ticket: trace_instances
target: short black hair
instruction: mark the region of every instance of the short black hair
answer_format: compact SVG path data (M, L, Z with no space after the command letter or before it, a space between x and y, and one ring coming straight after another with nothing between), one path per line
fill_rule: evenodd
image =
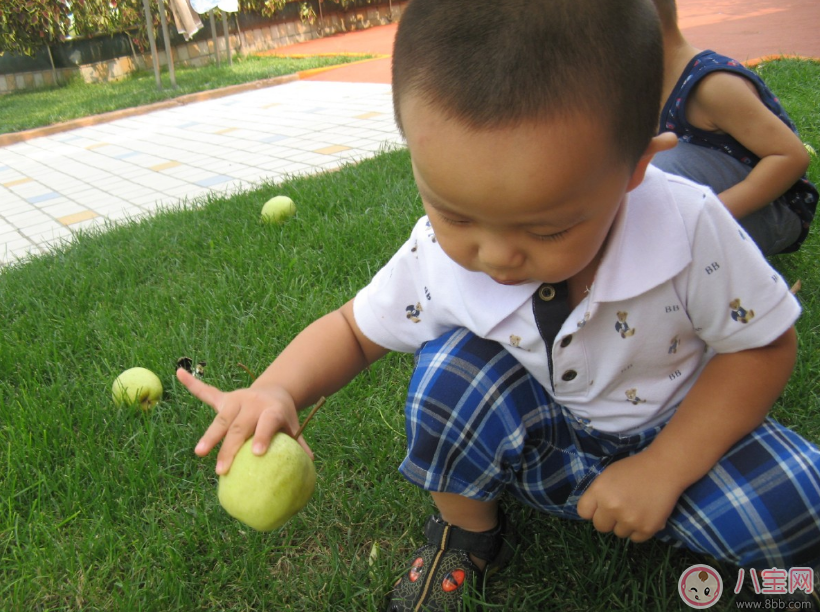
M402 16L395 41L393 60L393 92L396 121L401 131L401 99L409 93L469 127L481 130L514 126L531 121L545 121L580 113L592 118L600 118L603 129L609 129L616 153L623 155L626 162L636 163L657 131L663 71L662 40L658 14L649 0L410 0Z

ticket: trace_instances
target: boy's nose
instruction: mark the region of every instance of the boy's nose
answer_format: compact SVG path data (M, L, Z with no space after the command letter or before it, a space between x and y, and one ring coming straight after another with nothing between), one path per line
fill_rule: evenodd
M523 255L516 245L510 241L502 239L497 239L485 241L481 244L479 250L479 257L482 263L488 270L492 271L501 272L515 269L523 263Z

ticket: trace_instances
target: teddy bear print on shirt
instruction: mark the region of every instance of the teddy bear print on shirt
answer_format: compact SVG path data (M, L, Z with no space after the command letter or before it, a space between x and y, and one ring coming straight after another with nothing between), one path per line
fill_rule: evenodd
M522 342L525 340L520 336L512 333L509 337L509 343L510 347L523 351L527 352L531 352L530 348L526 348L526 342L524 346L522 346Z
M411 304L406 307L406 318L411 321L415 323L421 322L420 315L423 309L420 302L415 305L415 306Z
M639 398L637 394L637 389L633 388L625 391L625 394L627 398L627 401L631 402L633 405L637 405L641 403L646 403L646 400Z
M749 322L755 315L754 310L747 310L741 306L741 300L738 297L730 302L729 306L731 310L731 316L732 320L745 324Z
M616 331L619 332L620 336L625 339L634 335L636 331L635 329L630 327L626 320L628 315L628 312L618 311L617 314L618 321L616 322L615 327Z

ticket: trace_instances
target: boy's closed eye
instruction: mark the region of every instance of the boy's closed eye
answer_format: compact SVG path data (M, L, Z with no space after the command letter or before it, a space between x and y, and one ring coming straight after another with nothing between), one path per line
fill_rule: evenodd
M532 237L538 240L547 241L562 239L569 231L571 227L557 231L553 231L537 224L524 224L519 227ZM447 224L460 227L465 227L473 225L473 220L458 214L443 209L437 206L431 205L431 209L435 212L435 216L440 220Z
M443 221L448 224L458 226L467 226L471 224L471 220L464 218L459 218L448 216L438 211L438 217Z
M541 241L556 241L561 239L565 237L568 233L570 229L566 229L557 232L549 233L540 233L532 231L528 231L528 234L534 238Z
M526 233L537 240L544 241L551 241L560 240L568 233L569 229L566 229L555 232L544 231L536 228L534 229L525 229ZM473 222L469 219L460 217L450 216L439 211L436 211L439 219L450 225L461 227L471 226Z

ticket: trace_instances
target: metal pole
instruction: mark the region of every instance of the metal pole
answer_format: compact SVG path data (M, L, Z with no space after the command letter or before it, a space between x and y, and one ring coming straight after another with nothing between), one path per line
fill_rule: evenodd
M170 43L170 39L166 14L164 0L158 0L159 11L167 62L169 69L169 74L172 88L176 89L178 87L176 81L175 76L173 55Z
M146 26L148 35L151 54L157 88L162 91L162 84L160 75L159 62L151 15L149 0L143 0L143 4L146 22Z
M226 52L229 66L232 66L232 56L230 44L230 36L228 26L228 22L227 15L226 11L222 10L223 30L224 35Z
M210 23L213 43L216 56L217 66L221 66L220 54L217 35L215 21L214 13L214 9L211 9L209 13Z

